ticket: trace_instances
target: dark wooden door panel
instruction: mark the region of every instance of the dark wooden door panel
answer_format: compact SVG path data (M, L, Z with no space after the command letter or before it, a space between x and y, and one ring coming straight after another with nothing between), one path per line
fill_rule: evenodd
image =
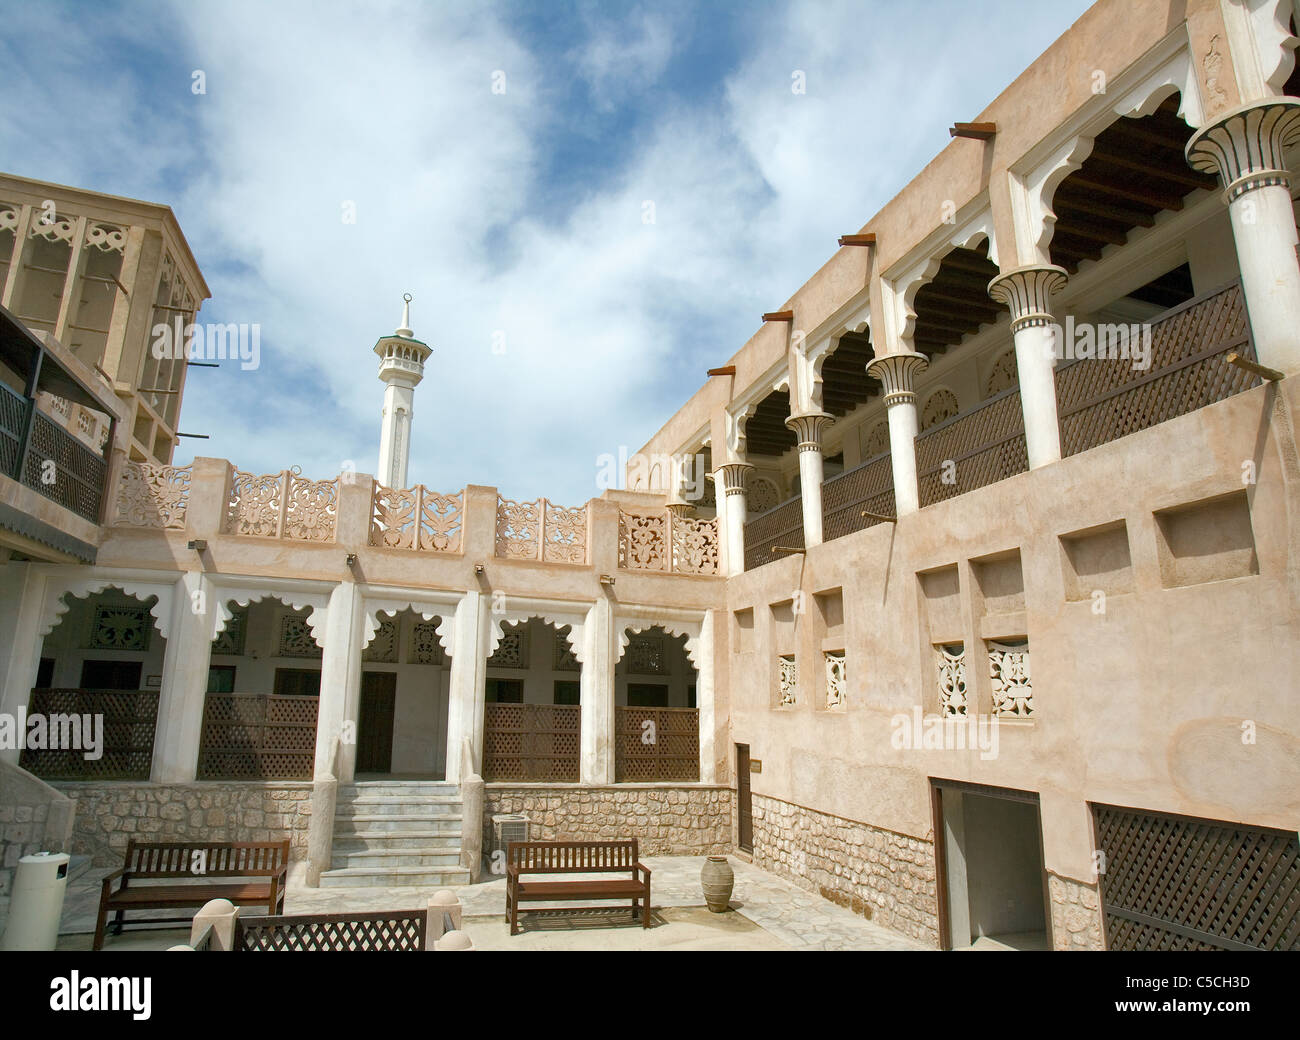
M736 744L738 822L737 844L741 850L753 853L752 799L750 784L750 754L748 745Z
M361 695L356 772L391 772L391 758L395 711L396 673L363 673Z

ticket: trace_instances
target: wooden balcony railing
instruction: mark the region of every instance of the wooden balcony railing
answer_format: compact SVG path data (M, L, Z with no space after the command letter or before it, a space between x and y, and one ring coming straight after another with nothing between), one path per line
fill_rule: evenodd
M796 496L748 521L745 526L745 570L751 570L782 557L772 552L774 546L804 547L804 541L801 496Z
M825 481L822 488L823 510L823 535L825 540L834 539L873 526L881 521L875 518L862 516L863 511L886 516L894 516L895 508L891 454L885 452L850 470L845 471Z
M699 781L699 711L694 708L657 708L620 706L616 709L615 782Z
M578 782L580 773L580 706L513 703L490 703L485 706L483 776L486 781L551 782Z
M1151 322L1151 357L1148 369L1134 370L1131 359L1075 359L1056 368L1056 389L1063 456L1070 456L1220 401L1259 384L1258 378L1222 361L1231 350L1253 360L1255 356L1244 299L1239 282L1182 303Z
M1012 387L982 402L973 408L936 425L918 435L915 443L919 498L922 507L974 490L1027 470L1027 454L1019 387Z
M3 473L93 523L99 523L107 473L106 459L35 407L35 403L0 382L0 463Z
M313 777L319 697L314 696L289 696L254 693L208 693L206 700L198 768L198 779L267 780L309 780Z
M60 748L24 749L20 756L20 766L42 779L78 781L95 780L148 780L150 776L159 697L158 690L117 690L62 688L41 688L32 690L28 708L28 719L43 715L46 725L46 743L61 743ZM85 730L86 719L102 716L102 756L96 759L86 759L85 750L90 735ZM67 737L73 725L80 738L81 748L69 747Z

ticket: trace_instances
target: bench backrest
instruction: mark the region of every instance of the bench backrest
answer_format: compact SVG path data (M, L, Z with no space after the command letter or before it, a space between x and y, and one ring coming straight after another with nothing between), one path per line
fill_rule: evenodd
M596 872L610 870L630 870L639 860L637 839L618 841L545 841L513 842L508 844L507 857L509 864L526 873Z
M285 871L289 856L290 841L231 843L216 842L176 843L138 842L132 838L127 845L124 869L131 877L170 878L275 876Z

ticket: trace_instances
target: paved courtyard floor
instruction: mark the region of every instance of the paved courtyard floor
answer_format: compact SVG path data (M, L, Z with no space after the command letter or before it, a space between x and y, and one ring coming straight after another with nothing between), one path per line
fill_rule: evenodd
M736 880L729 912L715 916L704 908L699 876L703 857L646 857L645 862L652 872L652 927L647 930L632 921L630 911L616 907L591 913L569 910L520 916L521 935L510 937L504 918L505 880L499 877L453 888L464 906L464 926L478 949L919 950L928 948L912 939L878 925L770 873L738 859L730 859ZM423 907L438 888L392 888L310 889L301 884L301 867L291 875L284 911L290 915ZM94 867L69 885L61 926L60 949L88 949L99 898L100 880L110 869ZM121 937L109 936L104 949L164 949L186 939L185 931L126 931ZM7 900L0 898L0 928L8 911Z

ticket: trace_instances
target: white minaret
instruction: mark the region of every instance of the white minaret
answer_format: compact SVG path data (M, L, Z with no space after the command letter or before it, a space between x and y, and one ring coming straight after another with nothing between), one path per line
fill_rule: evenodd
M409 316L410 294L404 294L402 324L393 335L379 339L374 348L381 361L378 374L385 387L381 440L377 478L385 486L396 489L406 488L414 391L423 378L424 364L433 351L426 344L413 338Z

